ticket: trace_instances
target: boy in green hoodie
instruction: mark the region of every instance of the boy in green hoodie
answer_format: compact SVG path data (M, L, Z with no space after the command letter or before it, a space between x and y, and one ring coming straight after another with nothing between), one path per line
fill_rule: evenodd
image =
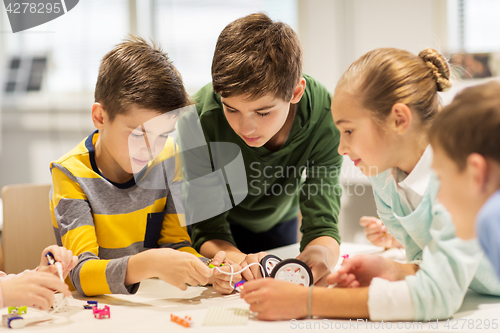
M331 97L326 88L312 78L302 73L302 50L296 33L286 24L272 21L266 14L258 13L241 18L229 24L219 36L212 64L212 82L201 89L194 97L202 128L207 142L230 142L239 146L244 162L249 193L243 201L225 213L192 225L193 246L205 256L211 257L220 250L226 251L228 258L244 267L260 260L268 253L262 251L295 243L297 239L298 210L302 214L300 254L297 258L305 262L311 269L316 284L321 284L338 260L340 239L338 228L338 215L340 207L341 186L337 183L343 158L338 154L339 133L333 122L330 109ZM242 274L248 281L262 275L258 266L253 266Z

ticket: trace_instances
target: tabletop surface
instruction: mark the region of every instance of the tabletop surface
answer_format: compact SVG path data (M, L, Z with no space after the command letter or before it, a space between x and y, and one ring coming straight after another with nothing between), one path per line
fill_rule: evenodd
M69 298L69 308L66 312L55 314L53 321L29 325L21 330L25 332L147 332L246 332L258 333L265 332L295 332L302 329L315 332L324 331L385 332L500 332L500 297L486 296L469 291L460 310L448 321L416 323L408 322L377 323L364 320L340 320L322 319L268 322L258 320L251 315L246 325L234 326L202 326L209 308L213 306L243 306L247 304L236 294L223 296L210 287L188 287L187 291L182 291L158 279L151 279L142 282L136 295L106 295L88 298L73 291L73 297ZM401 250L384 252L382 248L366 245L343 243L341 247L341 254L353 255L375 253L401 260ZM92 310L85 310L82 305L88 300L97 300L100 308L107 304L110 308L111 319L94 319ZM299 253L298 244L267 251L284 259L294 257ZM193 319L190 329L169 321L171 313L180 317L189 316ZM43 312L28 308L28 319L43 315ZM1 325L0 330L9 330ZM5 308L2 313L7 313Z

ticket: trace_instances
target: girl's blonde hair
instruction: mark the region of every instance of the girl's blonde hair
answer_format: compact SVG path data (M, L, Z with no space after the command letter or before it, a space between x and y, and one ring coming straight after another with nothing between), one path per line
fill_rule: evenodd
M363 106L373 112L375 120L384 121L391 111L394 104L399 103L405 103L412 111L417 113L423 125L429 125L442 107L437 92L447 90L451 87L449 66L444 57L438 52L431 48L421 51L418 56L404 50L393 48L380 48L368 52L353 63L342 76L337 85L336 90L345 89L351 89L359 98Z

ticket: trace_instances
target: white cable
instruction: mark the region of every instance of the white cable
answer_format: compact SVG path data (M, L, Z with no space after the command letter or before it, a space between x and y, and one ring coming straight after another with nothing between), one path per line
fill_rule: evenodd
M54 264L56 268L58 275L62 282L64 283L63 272L62 264L59 262L55 262L55 264Z
M265 277L264 269L260 263L252 263L246 266L242 269L236 272L234 272L234 268L230 265L229 265L231 269L231 273L223 271L218 267L213 267L216 269L221 273L227 275L231 275L229 283L232 289L233 288L234 290L234 287L232 283L233 277L235 275L239 274L252 266L257 265L259 265L261 270L262 276L264 279Z

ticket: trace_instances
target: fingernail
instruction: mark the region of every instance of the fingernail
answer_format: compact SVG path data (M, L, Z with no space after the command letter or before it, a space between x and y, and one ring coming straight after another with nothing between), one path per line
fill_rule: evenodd
M212 261L212 264L215 266L219 266L220 264L217 260L213 260L215 261Z

